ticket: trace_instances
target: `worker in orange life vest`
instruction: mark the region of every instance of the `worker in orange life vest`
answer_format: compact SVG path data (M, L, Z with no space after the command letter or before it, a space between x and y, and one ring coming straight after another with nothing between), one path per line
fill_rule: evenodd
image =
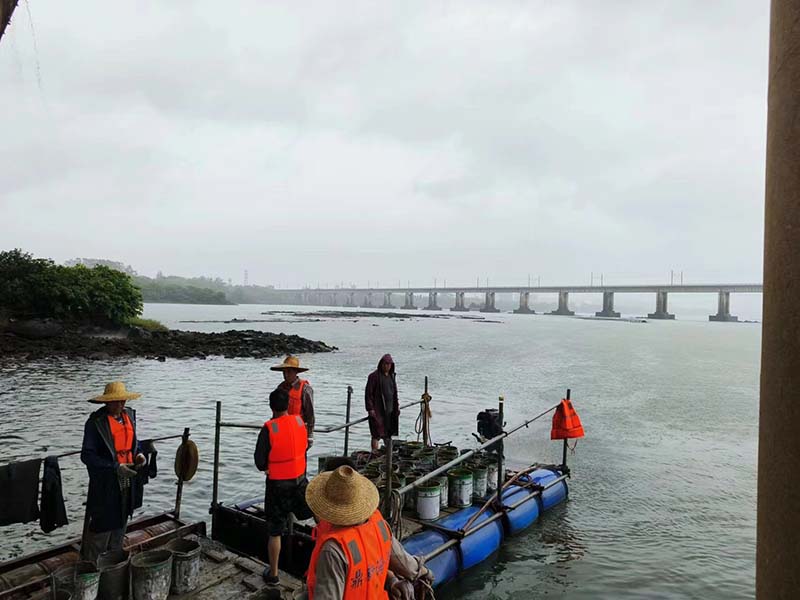
M381 600L414 598L413 582L417 580L432 582L432 575L419 559L408 554L393 534L378 510L379 496L377 487L350 466L345 465L316 476L307 487L306 498L309 507L318 521L316 544L311 557L307 577L307 591L309 600Z
M112 382L105 386L104 393L89 400L89 402L104 405L88 417L85 425L80 459L87 467L89 478L89 488L87 498L87 522L81 546L81 555L84 560L95 562L100 554L108 550L121 550L128 518L133 514L133 488L132 481L137 475L137 469L145 466L146 458L140 451L136 430L136 412L124 406L127 401L139 398L140 394L127 391L123 382Z
M274 417L266 422L260 431L254 454L255 467L267 474L264 506L269 538L268 543L269 566L263 573L266 583L278 584L278 568L281 546L281 535L287 531L293 513L300 520L309 519L312 515L305 501L305 490L308 483L306 477L307 428L298 414L288 414L289 396L285 389L279 388L270 393L270 405Z
M281 364L271 367L272 371L282 371L284 380L275 389L284 389L289 395L289 414L300 415L306 426L308 433L308 447L313 446L314 436L314 418L313 389L307 380L300 379L298 374L309 370L301 367L299 359L288 354Z

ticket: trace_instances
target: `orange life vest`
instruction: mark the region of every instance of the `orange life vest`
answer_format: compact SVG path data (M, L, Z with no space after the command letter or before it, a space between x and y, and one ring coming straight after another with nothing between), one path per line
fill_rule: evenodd
M579 438L584 436L584 430L580 420L569 399L563 399L553 415L551 434L551 440Z
M268 432L270 444L270 450L268 458L268 479L273 480L284 480L295 479L305 474L306 468L307 430L301 418L296 415L286 415L267 421L264 425Z
M391 549L391 530L377 509L366 522L360 525L348 527L338 527L328 524L319 528L317 541L311 556L307 580L309 600L313 600L314 590L316 582L316 565L321 548L329 540L334 540L344 553L348 567L342 600L387 600L388 596L384 588L388 572Z
M120 423L113 417L108 414L108 419L115 449L117 462L121 464L133 464L133 458L132 447L134 439L134 429L130 419L127 414L123 411L122 416L125 424Z
M296 388L293 384L289 389L289 402L288 413L291 415L302 415L302 396L304 388L308 383L308 380L299 379L300 384Z

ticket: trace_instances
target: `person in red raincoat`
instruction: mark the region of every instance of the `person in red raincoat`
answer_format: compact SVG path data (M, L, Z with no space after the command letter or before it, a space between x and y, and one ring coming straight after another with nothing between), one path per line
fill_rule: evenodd
M380 360L376 369L368 377L365 392L365 405L369 418L369 425L372 439L371 443L373 451L378 451L379 440L398 435L399 417L399 404L395 372L395 364L390 354L385 354Z

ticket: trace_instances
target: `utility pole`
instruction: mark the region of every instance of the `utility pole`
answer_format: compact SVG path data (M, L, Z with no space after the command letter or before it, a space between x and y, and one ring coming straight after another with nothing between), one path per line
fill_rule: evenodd
M680 282L682 286L684 282L683 279L683 272L681 269L680 276Z
M673 285L674 272L672 269L670 272L670 285Z
M593 272L591 272L590 275L590 287L593 287Z
M528 274L528 288L532 287L531 286L531 276L532 275Z
M600 286L603 287L604 287L604 275L602 272L600 275Z

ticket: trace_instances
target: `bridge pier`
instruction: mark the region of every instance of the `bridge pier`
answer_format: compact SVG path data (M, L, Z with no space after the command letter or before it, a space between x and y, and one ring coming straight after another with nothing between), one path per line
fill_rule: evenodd
M564 291L560 291L558 298L558 308L554 311L549 312L548 314L552 315L573 316L575 313L569 309L568 303L569 301L569 292Z
M392 303L392 292L384 292L384 302L381 308L395 308L395 307Z
M675 319L675 315L668 312L668 295L666 291L658 291L656 294L656 312L648 314L648 318L652 319L673 320Z
M709 321L722 322L738 322L738 317L730 314L730 292L726 292L720 291L718 297L718 311L716 315L709 315Z
M501 312L495 306L495 292L487 291L485 294L485 301L484 305L480 310L480 312L487 313L494 313Z
M355 307L355 294L354 292L350 292L346 295L344 307Z
M611 317L616 318L620 317L620 313L615 311L614 310L614 292L603 292L603 307L602 311L596 312L595 315L599 317Z
M535 314L535 311L529 308L529 300L530 292L520 292L520 302L519 307L513 311L516 314Z
M414 292L405 292L405 303L402 307L402 309L409 310L413 310L417 309L414 303Z
M441 307L437 305L437 300L438 292L429 292L429 299L428 304L425 308L425 310L441 310Z
M373 296L372 292L367 292L365 295L364 300L362 306L362 308L373 308L372 296Z
M465 305L465 292L461 291L457 291L455 294L455 304L450 310L452 311L465 312L469 310Z

